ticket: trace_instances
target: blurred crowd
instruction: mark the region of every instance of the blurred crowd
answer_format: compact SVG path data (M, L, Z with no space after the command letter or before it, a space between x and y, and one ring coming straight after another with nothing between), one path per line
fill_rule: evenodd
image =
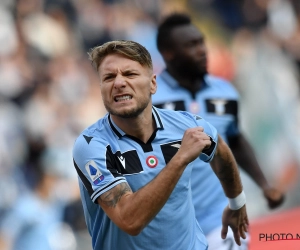
M0 249L45 250L63 250L90 249L90 239L86 230L79 195L77 175L72 160L72 148L75 139L81 131L106 113L102 103L97 75L88 60L87 52L93 47L113 39L130 39L143 44L151 53L156 74L163 69L164 63L156 48L156 27L164 15L176 11L188 12L206 36L209 58L209 71L232 82L241 94L240 125L252 144L266 176L288 195L283 209L300 206L299 177L300 161L300 1L294 0L106 0L1 0L0 5L0 209ZM248 202L250 217L256 218L268 212L263 199L259 199L255 185L243 175Z

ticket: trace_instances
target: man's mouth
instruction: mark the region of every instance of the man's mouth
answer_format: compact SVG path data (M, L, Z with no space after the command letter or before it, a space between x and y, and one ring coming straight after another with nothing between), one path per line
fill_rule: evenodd
M122 95L124 96L119 96L114 98L114 99L116 102L129 100L132 99L132 96L128 95Z

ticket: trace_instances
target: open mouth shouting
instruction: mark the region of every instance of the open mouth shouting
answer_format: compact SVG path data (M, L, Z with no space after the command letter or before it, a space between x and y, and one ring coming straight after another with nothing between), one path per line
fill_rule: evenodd
M125 95L121 95L114 97L114 101L119 102L124 102L132 99L132 96L127 94Z

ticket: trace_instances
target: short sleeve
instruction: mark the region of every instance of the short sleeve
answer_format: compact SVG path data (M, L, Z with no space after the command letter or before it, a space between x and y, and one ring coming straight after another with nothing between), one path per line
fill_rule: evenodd
M193 115L193 117L198 127L199 126L200 126L204 128L204 132L209 136L211 141L211 145L209 149L204 149L200 155L200 159L204 161L205 162L209 162L213 159L217 146L218 138L218 134L216 128L208 122L198 115Z
M121 175L113 175L109 169L112 169L112 163L110 151L108 150L109 146L108 144L98 138L92 137L85 135L80 135L75 142L73 149L73 155L74 165L78 174L79 178L84 186L87 190L89 194L92 201L96 203L97 198L102 194L119 184L126 181L125 177Z

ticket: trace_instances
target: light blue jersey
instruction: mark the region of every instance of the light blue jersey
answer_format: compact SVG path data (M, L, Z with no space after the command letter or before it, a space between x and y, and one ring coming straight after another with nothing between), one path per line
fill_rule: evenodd
M18 198L17 205L12 207L5 215L3 220L1 220L0 231L3 237L12 241L12 250L27 250L31 249L48 250L53 250L53 241L50 239L60 240L55 233L57 233L60 224L62 220L62 206L52 200L46 200L33 193L24 191ZM0 249L3 249L2 246L0 243Z
M138 236L131 236L118 228L106 215L96 201L99 196L122 182L127 182L134 192L144 186L158 174L178 151L185 130L192 127L202 126L204 130L211 138L213 146L198 157L209 163L215 152L217 141L217 134L216 129L200 117L189 113L158 109L153 107L152 113L158 127L146 144L136 138L125 134L112 120L108 114L91 126L82 132L75 142L73 153L75 167L78 173L82 200L88 229L92 237L92 245L95 250L151 250L155 249L172 250L198 250L207 249L207 243L204 235L195 217L191 191L191 175L194 162L190 163L186 168L167 202L157 215L144 229Z
M238 94L232 85L225 80L208 75L205 79L200 90L193 94L186 89L180 86L177 82L167 71L163 71L157 78L157 92L152 97L153 105L160 108L175 110L184 110L200 116L213 125L221 136L227 142L228 136L233 136L239 134L237 117L238 109ZM228 202L221 185L220 182L208 164L198 160L193 169L192 176L192 183L193 201L195 208L197 220L206 235L214 229L222 224L221 220L223 211Z

